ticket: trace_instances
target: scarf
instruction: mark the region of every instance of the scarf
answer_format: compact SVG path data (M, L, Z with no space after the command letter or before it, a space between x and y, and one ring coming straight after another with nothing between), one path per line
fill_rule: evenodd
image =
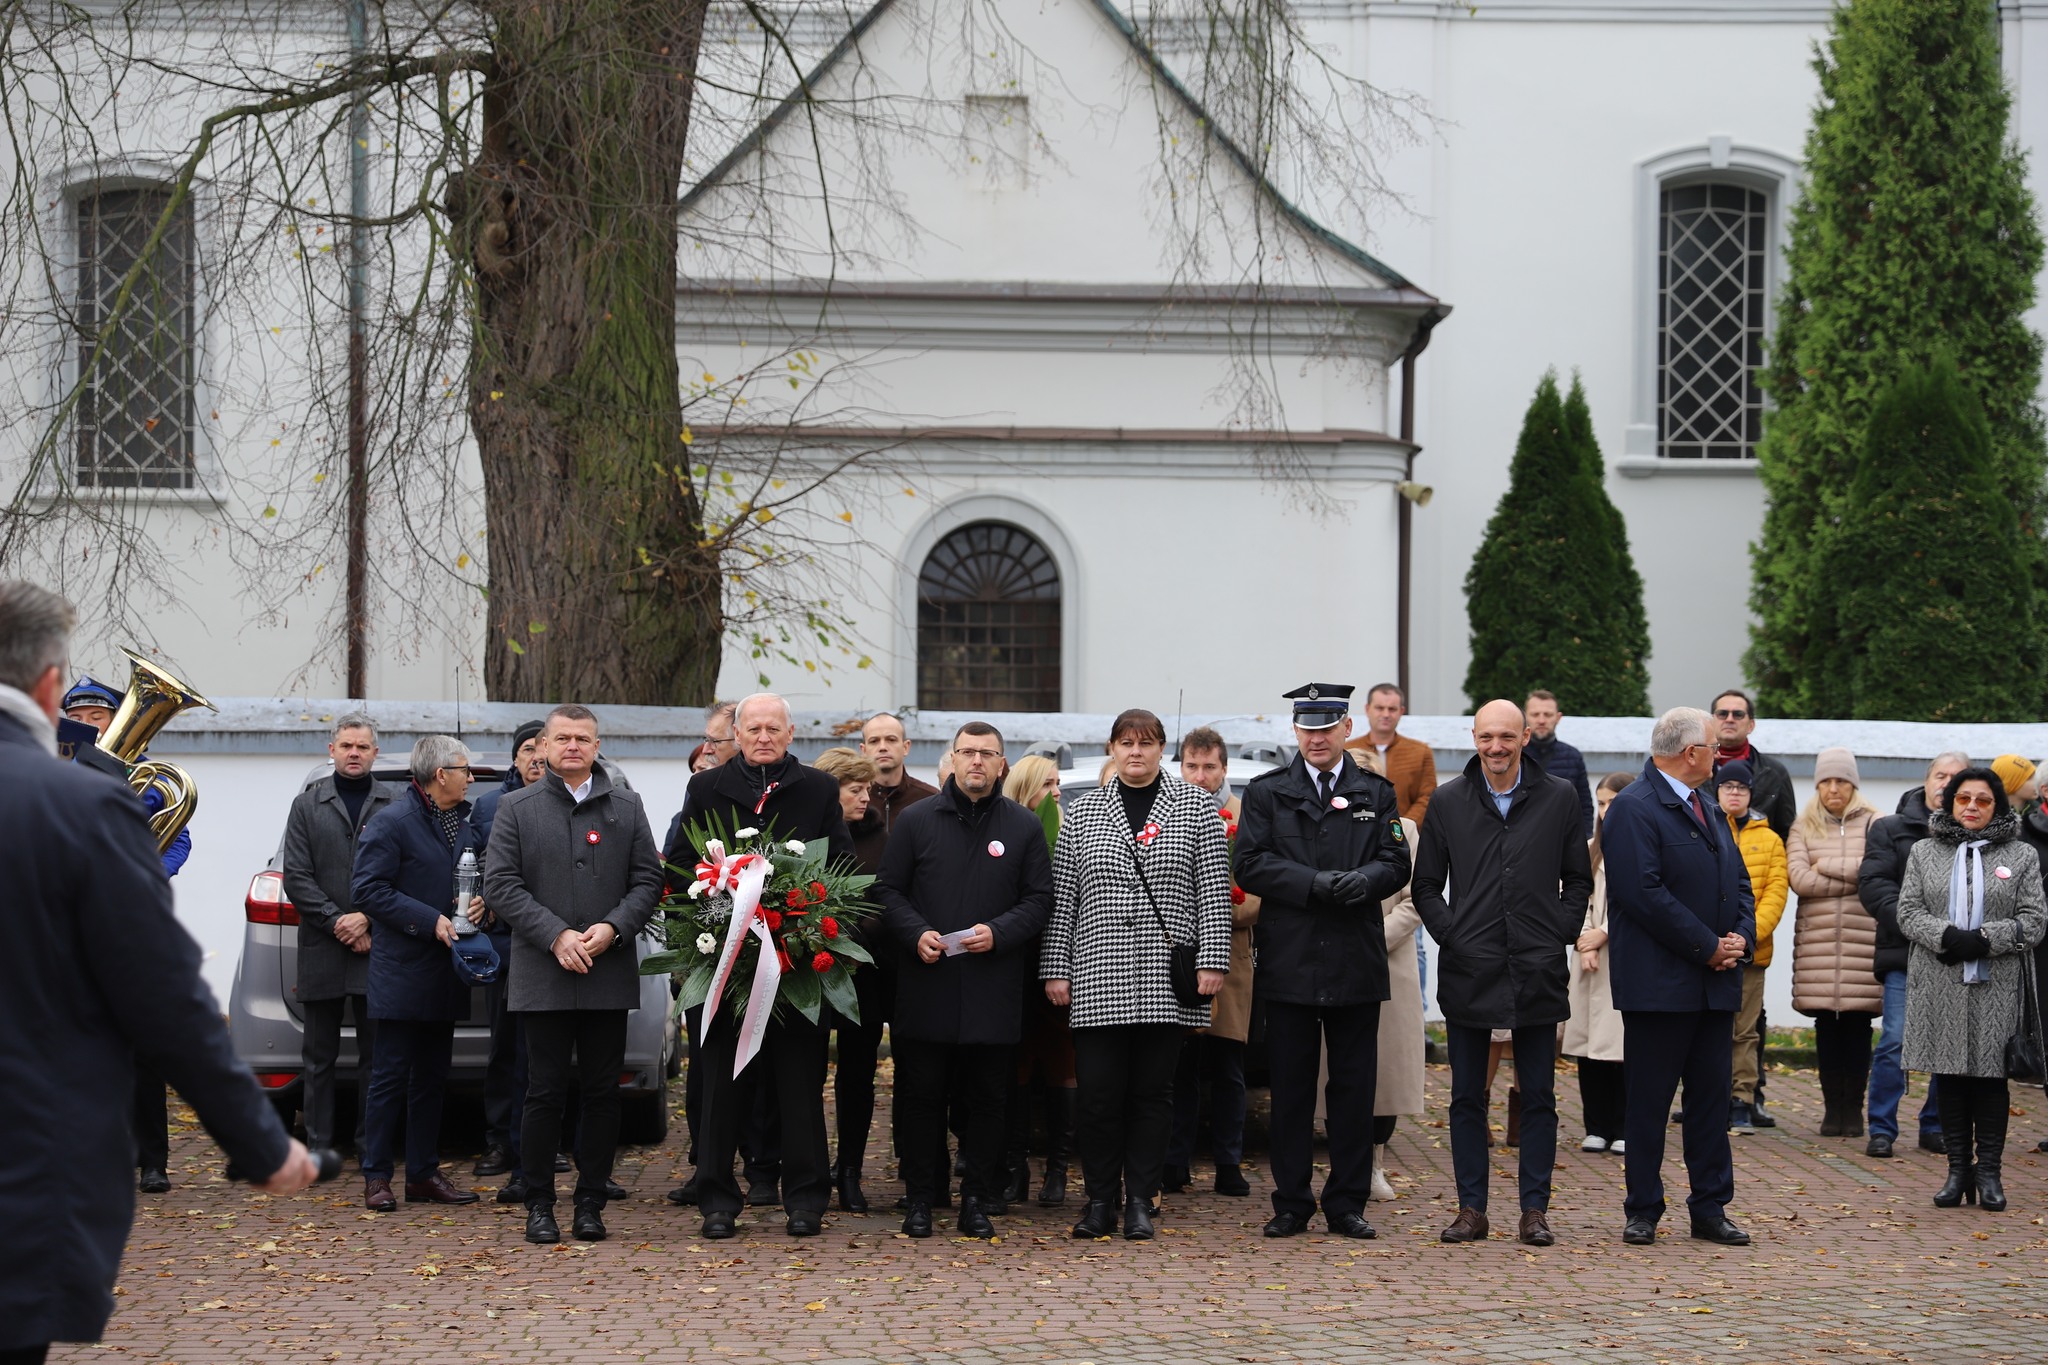
M56 755L56 740L54 723L27 694L10 685L0 684L0 713L9 716L21 724L44 750L52 756Z
M1952 925L1966 931L1982 929L1984 902L1984 866L1982 850L1990 841L1986 839L1973 839L1958 843L1953 860L1948 899L1948 917ZM1986 965L1982 959L1963 963L1962 981L1966 984L1976 984L1987 980Z

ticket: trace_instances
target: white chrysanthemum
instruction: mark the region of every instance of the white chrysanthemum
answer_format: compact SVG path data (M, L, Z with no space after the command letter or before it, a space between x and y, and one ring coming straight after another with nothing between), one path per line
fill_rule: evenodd
M694 900L698 899L710 888L711 884L708 880L700 879L691 884L687 891L688 897Z
M785 845L786 850L794 854L803 854L806 850L806 844L800 840L790 840Z
M748 827L735 832L735 839L745 839L757 836L760 832L758 828Z
M700 954L708 955L714 952L717 946L717 941L713 935L707 932L699 935L696 940L696 946Z

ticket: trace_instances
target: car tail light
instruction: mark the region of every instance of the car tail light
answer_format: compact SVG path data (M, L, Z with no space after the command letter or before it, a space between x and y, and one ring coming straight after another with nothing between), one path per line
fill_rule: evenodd
M274 870L264 870L252 878L245 901L245 916L249 923L283 926L296 926L300 922L298 914L283 890L281 873Z
M280 1089L299 1079L300 1073L295 1071L284 1072L270 1071L260 1071L255 1073L258 1082L264 1089Z
M629 1071L621 1073L619 1084L623 1086L632 1085L637 1078L637 1073Z

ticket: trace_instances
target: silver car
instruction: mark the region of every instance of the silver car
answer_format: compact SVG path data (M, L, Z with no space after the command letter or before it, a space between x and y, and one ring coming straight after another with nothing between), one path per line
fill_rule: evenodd
M281 849L252 878L245 901L245 934L228 1005L230 1033L238 1056L251 1068L289 1126L299 1107L302 1085L303 1014L295 993L298 917L282 888ZM621 1140L657 1144L665 1138L669 1119L668 1083L680 1070L679 1022L673 1017L668 977L642 977L640 1006L629 1015L625 1065L620 1081L623 1105ZM491 1043L486 988L473 988L468 1016L456 1023L450 1091L480 1095ZM344 1025L338 1066L339 1092L361 1095L354 1027ZM505 753L483 753L472 760L479 793L501 778L511 759ZM411 780L406 768L380 765L372 774L377 780L401 785ZM331 764L323 760L307 774L304 787L332 774ZM616 784L629 785L616 762L598 760ZM643 954L662 949L654 933L643 933L639 945ZM346 1122L338 1120L337 1131L349 1132Z

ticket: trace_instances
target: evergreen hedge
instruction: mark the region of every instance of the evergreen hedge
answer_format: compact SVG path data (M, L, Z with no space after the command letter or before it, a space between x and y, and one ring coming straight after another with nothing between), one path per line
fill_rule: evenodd
M1858 718L1990 723L2030 714L2043 686L2043 653L2034 586L2030 580L2031 538L2000 487L1991 430L1981 405L1963 384L1953 361L1943 356L1930 366L1901 373L1876 401L1863 443L1863 459L1844 506L1842 523L1822 536L1817 567L1829 585L1834 649L1818 664L1816 686L1846 701L1839 714Z
M1819 552L1829 530L1843 523L1852 486L1870 457L1862 447L1874 400L1900 374L1952 354L1961 382L1980 402L1987 433L1991 487L2018 515L2028 560L2024 577L2038 595L2048 583L2048 557L2041 548L2044 428L2036 397L2042 346L2022 319L2033 300L2044 249L2020 150L2007 134L2010 98L2001 77L1995 6L1987 0L1852 0L1834 11L1829 39L1815 59L1822 93L1805 146L1806 186L1792 217L1787 276L1762 385L1773 400L1758 455L1768 502L1762 537L1753 554L1753 633L1746 664L1766 712L1788 716L1852 715L1837 596L1854 585L1820 571ZM2005 719L2036 716L2045 698L2011 689Z
M1640 715L1648 713L1646 669L1648 646L1640 580L1633 567L1622 517L1604 492L1604 470L1582 388L1575 381L1570 402L1561 397L1554 372L1538 384L1511 463L1509 485L1486 529L1465 581L1471 652L1465 687L1474 709L1497 696L1519 701L1532 689L1547 688L1557 695L1564 710L1584 715Z

